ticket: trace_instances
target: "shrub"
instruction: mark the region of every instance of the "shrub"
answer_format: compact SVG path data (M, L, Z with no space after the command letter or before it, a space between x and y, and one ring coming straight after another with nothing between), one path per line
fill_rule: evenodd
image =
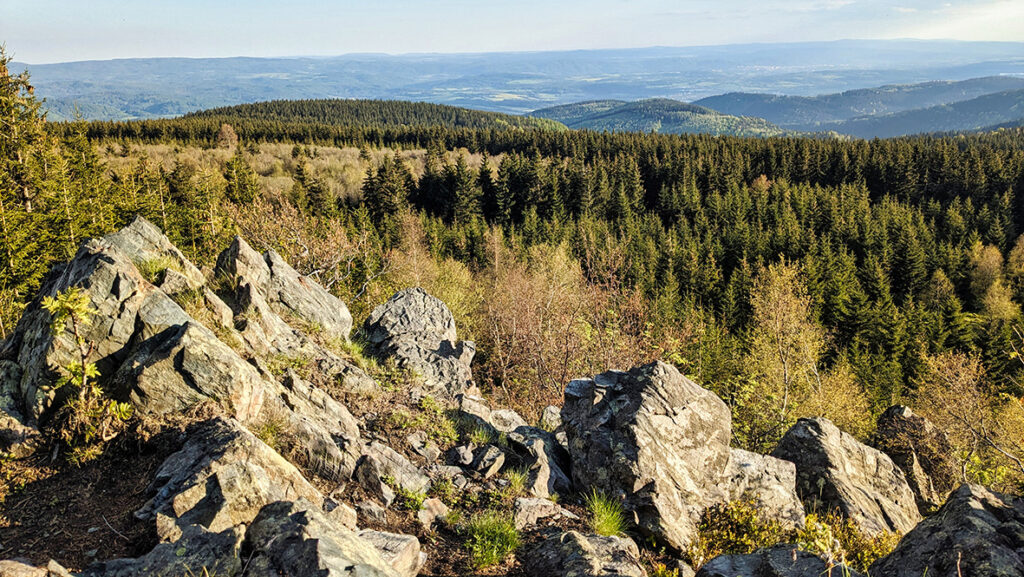
M787 541L790 534L778 522L762 520L755 505L748 501L735 501L729 503L712 506L703 512L698 528L698 534L686 552L690 564L696 569L715 557L726 554L749 554L762 547L767 547Z
M863 534L852 521L833 512L823 516L812 513L807 515L804 528L796 532L795 539L800 548L820 556L831 566L842 564L858 571L865 572L875 560L892 552L899 540L899 535L886 532L873 537Z
M510 515L493 511L486 511L473 515L465 525L463 530L467 537L466 544L473 566L478 569L490 567L501 563L520 546L520 536Z
M58 412L54 429L57 436L69 449L68 457L71 462L78 465L93 459L101 453L101 445L114 437L132 416L133 408L128 404L109 399L96 381L100 374L95 364L88 361L95 347L86 339L84 332L90 323L93 312L88 294L79 288L72 287L54 297L44 297L41 305L52 315L50 329L53 334L61 334L69 328L74 338L75 358L68 366L62 367L61 376L54 385L57 390L66 387L76 390Z
M618 536L624 533L626 526L625 515L620 501L594 490L585 497L585 505L590 516L589 521L591 530L602 536Z

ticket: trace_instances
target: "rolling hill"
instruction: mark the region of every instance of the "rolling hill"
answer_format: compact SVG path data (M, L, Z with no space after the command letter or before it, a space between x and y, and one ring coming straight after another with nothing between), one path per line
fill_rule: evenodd
M880 138L923 133L984 130L996 125L1012 125L1024 118L1024 89L991 94L964 101L886 115L856 118L841 122L819 125L819 130L836 132L862 138Z
M430 102L517 114L566 103L606 99L632 101L661 96L686 101L730 92L773 93L808 96L890 84L911 84L939 79L958 80L985 76L1024 73L1024 43L899 40L842 40L844 41L516 53L452 54L355 54L325 57L264 58L150 58L44 64L13 64L12 71L27 69L53 120L71 119L76 108L87 119L125 119L170 117L208 108L279 99L388 99Z
M495 129L522 128L565 130L566 126L555 120L490 112L429 103L381 100L353 100L326 99L322 100L281 100L217 108L189 114L185 117L206 118L221 118L227 121L238 119L360 127L407 126L441 126L447 128Z
M686 133L702 133L718 135L753 136L779 136L785 132L777 126L761 118L731 116L703 107L668 99L648 99L634 102L624 102L611 100L593 101L548 108L534 111L531 116L555 120L575 129L585 129L615 132L649 132L681 134Z

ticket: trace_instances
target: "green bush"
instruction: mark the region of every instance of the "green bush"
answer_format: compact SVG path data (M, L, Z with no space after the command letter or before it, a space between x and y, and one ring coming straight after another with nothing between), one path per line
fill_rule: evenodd
M585 505L589 514L589 522L591 530L600 536L618 536L624 533L626 526L625 516L621 502L594 490L585 497Z
M466 544L473 566L478 569L490 567L501 563L520 546L520 536L510 515L493 511L486 511L481 513L474 514L464 526L463 531L467 537Z
M686 555L691 565L696 569L717 556L728 554L749 554L762 547L767 547L788 541L791 534L777 522L762 519L754 503L747 501L736 501L712 506L703 512L698 528L698 534L686 551Z
M860 531L854 522L833 512L823 516L812 513L807 515L804 528L796 532L795 540L803 550L816 554L823 558L830 564L844 564L857 571L866 572L874 561L892 552L899 540L899 534L884 532L875 536L869 536Z

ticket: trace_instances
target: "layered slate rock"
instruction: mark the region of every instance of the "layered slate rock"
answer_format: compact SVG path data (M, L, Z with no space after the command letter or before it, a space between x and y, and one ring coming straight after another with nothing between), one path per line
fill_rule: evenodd
M51 332L51 314L40 305L45 296L54 296L72 287L80 287L88 297L94 313L82 336L94 347L89 361L96 363L101 374L111 375L128 355L133 341L153 335L169 327L187 321L188 317L168 296L144 279L129 258L111 243L101 240L90 240L84 244L69 263L55 267L44 282L37 298L25 311L11 338L4 342L0 358L17 364L21 374L12 400L20 410L25 425L33 425L54 403L54 392L51 387L59 376L60 367L68 366L76 360L78 352L70 326L56 335Z
M194 428L182 449L168 457L158 470L150 488L155 494L143 508L135 513L138 518L155 520L160 537L174 541L188 525L200 525L216 534L226 529L251 522L265 505L278 501L304 499L318 507L323 505L323 496L300 473L295 467L236 421L229 419L215 418Z
M646 577L646 573L641 564L638 547L631 539L622 537L607 537L583 534L573 531L551 535L521 557L527 575L542 577Z
M793 462L796 466L798 491L808 510L823 511L837 511L854 522L865 534L874 535L887 531L902 534L912 529L921 519L914 496L902 471L884 453L860 443L851 435L841 431L827 419L800 419L783 437L771 456Z
M205 284L205 278L201 271L185 257L183 253L169 241L159 228L141 216L137 216L131 224L117 232L105 236L104 240L117 248L138 267L150 270L159 277L154 279L159 286L166 284L175 286L177 277L181 277L186 288L197 289ZM173 294L176 290L165 291Z
M422 377L428 390L444 394L450 398L465 391L472 385L471 362L475 352L475 345L469 341L458 341L454 318L446 305L420 288L410 288L398 292L386 302L375 309L365 323L364 330L374 353L383 358L394 358L399 366L416 372Z
M819 577L831 575L847 577L861 577L861 574L840 564L831 566L824 560L808 552L799 550L796 545L779 545L767 549L763 549L751 554L741 555L723 555L708 562L696 573L697 577Z
M335 522L319 511L318 507L309 503L284 501L267 504L254 519L247 532L246 546L252 550L246 573L247 577L278 577L282 575L313 575L324 577L399 577L399 573L390 566L372 543L360 537L353 531Z
M624 372L606 372L591 379L573 381L566 387L562 418L569 442L573 480L578 490L596 489L616 498L621 498L640 529L677 549L684 549L696 535L700 515L709 506L724 500L725 494L719 484L730 462L730 411L718 397L686 378L670 365L656 362Z
M904 473L917 501L921 513L928 513L941 506L949 492L955 488L959 479L959 470L953 458L954 452L947 436L924 417L915 414L909 407L899 405L888 408L879 418L874 444L877 448L887 454Z
M244 527L231 527L219 533L213 533L198 525L185 526L180 538L173 542L158 543L148 554L135 559L119 559L93 564L83 573L81 577L136 577L142 575L154 577L177 577L191 575L198 569L200 575L232 576L241 574L242 566L240 552L244 538Z
M254 250L240 237L236 237L230 246L218 258L216 270L217 274L249 284L258 291L269 304L308 323L315 324L332 336L348 340L352 325L351 315L346 305L317 283L301 275L290 266L275 251L268 251L261 255Z
M787 527L800 527L804 524L805 512L801 501L796 491L796 466L791 462L738 449L731 449L729 465L724 476L724 482L728 492L727 500L732 501L751 501L761 512L770 512L772 518Z
M127 396L141 414L159 415L181 411L202 401L212 399L225 401L236 419L249 422L259 414L270 386L255 368L247 363L204 326L193 321L186 321L144 341L126 361L115 376L115 388L121 396Z
M554 434L532 427L522 426L507 435L508 445L528 474L526 489L533 496L546 499L554 494L567 495L572 489L572 483L568 473L570 469L569 455L557 440Z
M906 535L891 554L875 562L870 569L870 574L888 577L957 577L961 575L973 577L1024 577L1024 500L990 491L978 485L963 485L951 494L945 504Z

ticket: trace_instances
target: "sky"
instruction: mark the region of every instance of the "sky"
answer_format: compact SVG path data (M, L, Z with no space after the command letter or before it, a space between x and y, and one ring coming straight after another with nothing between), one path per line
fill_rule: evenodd
M312 56L367 52L395 53L523 51L704 45L761 42L894 38L1024 41L1024 0L475 0L368 0L354 1L277 0L0 0L0 39L17 61L33 64L80 60L143 57Z

